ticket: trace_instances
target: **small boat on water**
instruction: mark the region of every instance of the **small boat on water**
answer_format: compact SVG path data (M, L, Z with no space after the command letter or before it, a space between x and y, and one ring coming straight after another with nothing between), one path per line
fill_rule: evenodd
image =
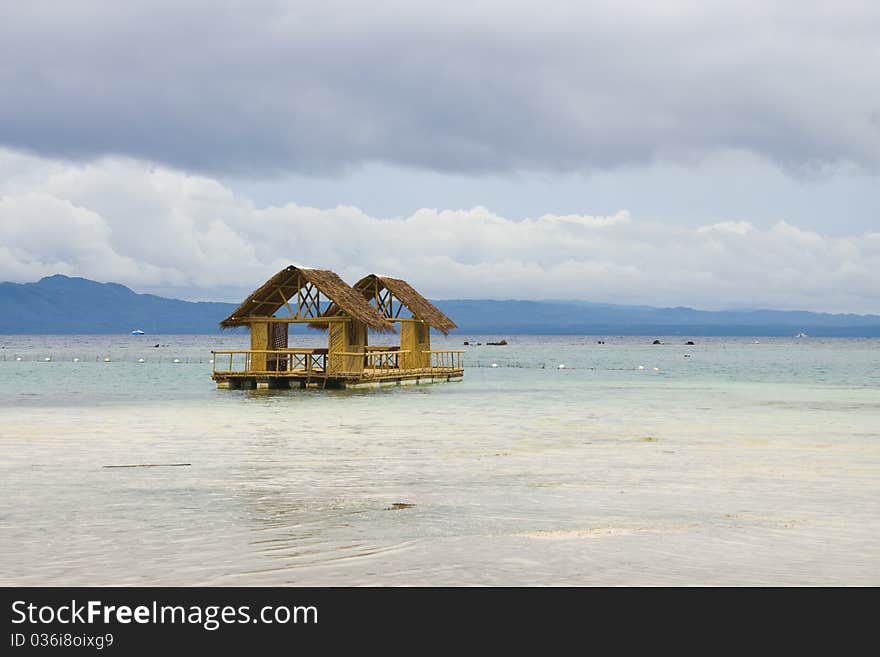
M143 335L146 333L144 331L139 329L136 329L131 331L131 335L138 336Z

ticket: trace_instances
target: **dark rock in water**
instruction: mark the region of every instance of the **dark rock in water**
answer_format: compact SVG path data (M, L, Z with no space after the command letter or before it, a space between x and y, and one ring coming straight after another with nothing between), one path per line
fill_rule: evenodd
M598 343L597 344L605 345L605 341L601 340L600 340L596 342Z
M403 503L397 502L399 503L394 503L390 506L385 508L385 510L400 510L410 508L415 506L415 504L409 503Z
M160 345L158 344L153 345L154 348L159 348Z
M504 339L501 340L497 342L487 342L487 345L496 346L507 346L508 342Z
M463 344L465 346L469 346L469 341L464 341Z
M696 344L692 341L688 341L687 340L686 345L690 346L694 346Z
M662 343L659 339L655 339L653 342L654 345L661 345Z
M482 346L482 343L479 342L475 344L477 344L477 346Z

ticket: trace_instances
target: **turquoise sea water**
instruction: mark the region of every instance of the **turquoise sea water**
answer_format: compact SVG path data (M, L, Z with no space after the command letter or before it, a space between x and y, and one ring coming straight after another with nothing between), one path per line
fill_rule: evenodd
M351 391L218 391L210 378L210 349L245 348L246 335L218 336L0 336L0 584L333 585L466 584L880 584L880 341L839 339L700 338L690 347L682 337L650 338L507 336L509 347L468 346L462 382ZM434 337L434 348L457 348L464 339L484 342L501 336ZM319 333L296 337L297 344L321 345L325 338ZM184 464L178 467L109 468L105 465Z

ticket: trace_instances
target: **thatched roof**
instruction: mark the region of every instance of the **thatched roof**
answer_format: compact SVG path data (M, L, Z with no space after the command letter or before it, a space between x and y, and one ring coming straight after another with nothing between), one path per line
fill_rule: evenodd
M452 329L458 326L404 280L374 274L370 274L357 282L353 287L363 293L366 299L373 299L377 293L383 289L388 289L412 314L414 318L425 322L430 326L446 335Z
M394 332L394 326L386 320L365 299L362 294L356 291L347 284L335 273L329 270L299 268L292 265L276 274L255 291L227 318L220 323L221 328L230 328L247 324L247 318L256 316L261 317L271 316L285 304L279 289L288 300L295 299L300 288L310 282L321 294L331 302L331 312L325 312L323 316L334 316L345 315L364 323L371 329L382 332Z

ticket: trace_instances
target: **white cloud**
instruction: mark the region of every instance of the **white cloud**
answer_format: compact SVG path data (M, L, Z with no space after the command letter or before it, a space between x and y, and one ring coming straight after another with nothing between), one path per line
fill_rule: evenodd
M403 218L376 218L350 206L322 209L298 206L260 207L212 179L125 159L106 159L77 165L0 150L0 170L18 173L0 178L0 279L23 282L58 272L127 284L135 289L194 298L237 298L289 263L334 269L350 282L371 271L404 277L434 298L553 298L714 308L747 306L859 312L880 311L880 233L843 237L826 236L782 221L765 230L744 221L724 221L698 228L665 225L632 217L624 210L610 216L548 215L521 221L510 220L481 207L464 210L423 209Z

